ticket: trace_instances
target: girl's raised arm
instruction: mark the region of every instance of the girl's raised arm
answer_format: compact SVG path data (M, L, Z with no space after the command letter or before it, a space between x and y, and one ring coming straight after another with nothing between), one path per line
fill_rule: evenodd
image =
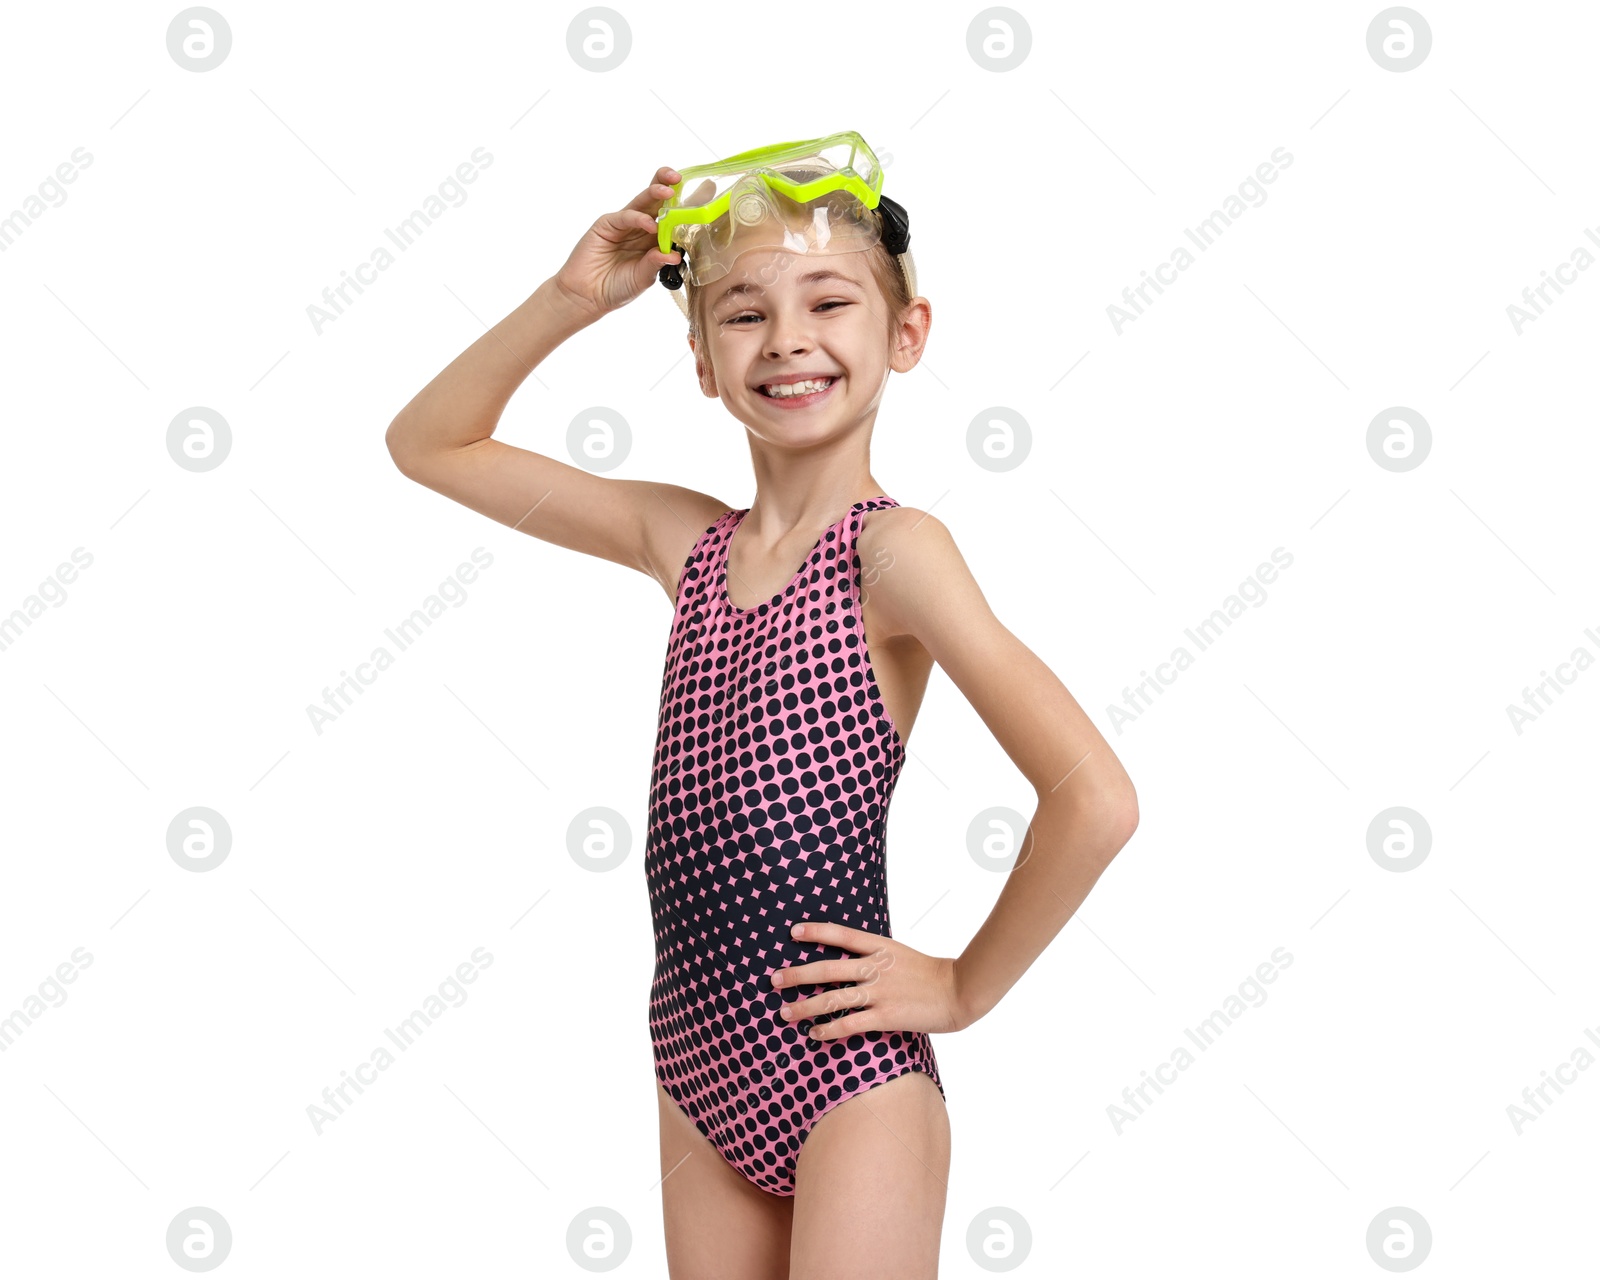
M515 310L461 353L398 413L387 429L386 442L396 466L408 477L502 523L537 538L634 568L652 577L675 599L678 575L698 536L729 506L717 499L676 485L606 478L492 437L511 395L537 366L568 337L635 298L653 283L661 265L678 260L678 253L662 254L656 246L654 211L680 175L664 166L651 184L621 210L601 215L584 235L562 267Z

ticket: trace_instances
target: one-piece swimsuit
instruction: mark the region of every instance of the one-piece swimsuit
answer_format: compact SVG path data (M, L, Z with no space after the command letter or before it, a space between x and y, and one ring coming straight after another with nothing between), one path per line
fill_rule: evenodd
M779 969L858 954L840 947L795 941L789 931L797 921L829 921L890 937L884 838L890 801L907 752L882 700L864 640L861 563L855 547L865 513L900 505L882 495L857 503L824 531L798 572L778 594L746 610L732 605L727 586L729 545L748 508L724 513L698 539L680 575L665 661L650 784L645 866L656 947L648 1013L656 1075L662 1087L731 1165L763 1190L793 1196L799 1150L821 1117L844 1101L909 1072L924 1072L944 1092L928 1034L880 1029L819 1042L806 1035L814 1020L783 1021L782 1006L853 983L804 984L773 990L770 976ZM846 1007L815 1019L817 1025L857 1011Z

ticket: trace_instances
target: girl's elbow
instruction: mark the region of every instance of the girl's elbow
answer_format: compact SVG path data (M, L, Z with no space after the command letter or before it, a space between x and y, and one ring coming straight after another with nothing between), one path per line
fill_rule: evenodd
M1109 863L1131 839L1139 824L1139 809L1137 795L1130 782L1111 789L1098 807L1101 816L1102 842L1105 863Z
M1140 817L1137 793L1130 782L1121 803L1120 810L1123 820L1126 838L1131 839L1138 826Z

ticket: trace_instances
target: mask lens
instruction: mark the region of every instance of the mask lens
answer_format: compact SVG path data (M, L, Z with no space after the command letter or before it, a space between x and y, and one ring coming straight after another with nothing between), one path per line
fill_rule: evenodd
M698 286L724 276L740 255L751 250L780 248L796 254L815 255L866 251L880 240L878 218L849 192L832 191L808 203L798 203L763 182L733 192L728 211L706 225L681 227L679 242L685 244L689 262L688 278Z
M883 177L876 159L858 134L844 132L810 144L764 149L706 166L686 179L682 194L666 202L660 216L670 223L670 240L685 250L682 275L696 287L724 277L741 254L756 249L782 249L796 254L815 255L862 251L879 242L882 229L877 215L863 204L862 188L880 190ZM719 215L702 223L691 216L696 209L708 213L715 209Z

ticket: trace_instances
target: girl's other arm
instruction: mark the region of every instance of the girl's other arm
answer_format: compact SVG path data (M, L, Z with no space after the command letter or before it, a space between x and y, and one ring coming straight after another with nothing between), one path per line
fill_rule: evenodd
M883 548L893 557L876 577L869 597L886 633L914 635L957 686L1037 793L1038 805L1016 861L988 918L955 962L956 988L966 1026L993 1008L1063 928L1138 825L1137 795L1124 767L1087 715L1050 668L995 617L945 525L925 512L905 507L879 513L862 531L860 553L863 563L878 563Z
M678 575L696 539L728 506L714 498L676 485L606 478L492 437L511 395L550 353L579 330L636 297L653 282L659 266L678 257L655 249L653 211L668 188L653 183L621 210L597 218L560 270L504 319L464 350L396 415L385 436L393 462L406 476L512 528L549 542L622 564L655 578L670 598L675 598ZM657 178L675 177L677 172L663 167Z

